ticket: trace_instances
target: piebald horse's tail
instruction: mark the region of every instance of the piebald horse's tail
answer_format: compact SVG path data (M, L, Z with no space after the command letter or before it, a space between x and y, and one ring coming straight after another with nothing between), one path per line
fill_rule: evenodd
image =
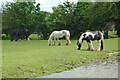
M102 34L101 43L101 52L104 48L104 41L103 36Z

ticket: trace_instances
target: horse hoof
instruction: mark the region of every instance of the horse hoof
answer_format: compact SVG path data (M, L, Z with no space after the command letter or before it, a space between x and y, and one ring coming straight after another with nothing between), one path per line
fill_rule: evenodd
M67 42L65 45L69 45Z
M60 44L59 42L58 46L62 45Z
M89 50L90 50L90 48L86 49Z
M92 51L95 51L93 48Z
M60 46L62 44L57 45Z
M103 50L98 50L96 51L101 52Z
M97 50L99 52L102 50Z

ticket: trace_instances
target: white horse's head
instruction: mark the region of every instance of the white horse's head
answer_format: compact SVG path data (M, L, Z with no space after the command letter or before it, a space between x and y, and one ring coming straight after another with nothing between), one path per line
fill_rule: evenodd
M52 38L50 37L48 40L48 45L51 46L52 42Z

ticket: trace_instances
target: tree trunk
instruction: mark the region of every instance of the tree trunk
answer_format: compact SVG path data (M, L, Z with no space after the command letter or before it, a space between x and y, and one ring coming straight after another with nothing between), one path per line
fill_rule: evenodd
M104 30L104 38L107 39L108 37L108 26L106 26Z
M119 24L120 20L120 19L116 19L118 20L115 20L117 30L117 34L119 38L120 36L120 22Z
M108 30L105 30L104 33L104 38L107 39L108 37Z

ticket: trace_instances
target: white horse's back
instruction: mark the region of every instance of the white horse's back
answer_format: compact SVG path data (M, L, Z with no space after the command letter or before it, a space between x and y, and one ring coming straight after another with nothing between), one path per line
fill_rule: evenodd
M51 35L56 38L61 38L65 36L65 37L71 34L70 33L68 30L62 30L60 31L53 31Z

